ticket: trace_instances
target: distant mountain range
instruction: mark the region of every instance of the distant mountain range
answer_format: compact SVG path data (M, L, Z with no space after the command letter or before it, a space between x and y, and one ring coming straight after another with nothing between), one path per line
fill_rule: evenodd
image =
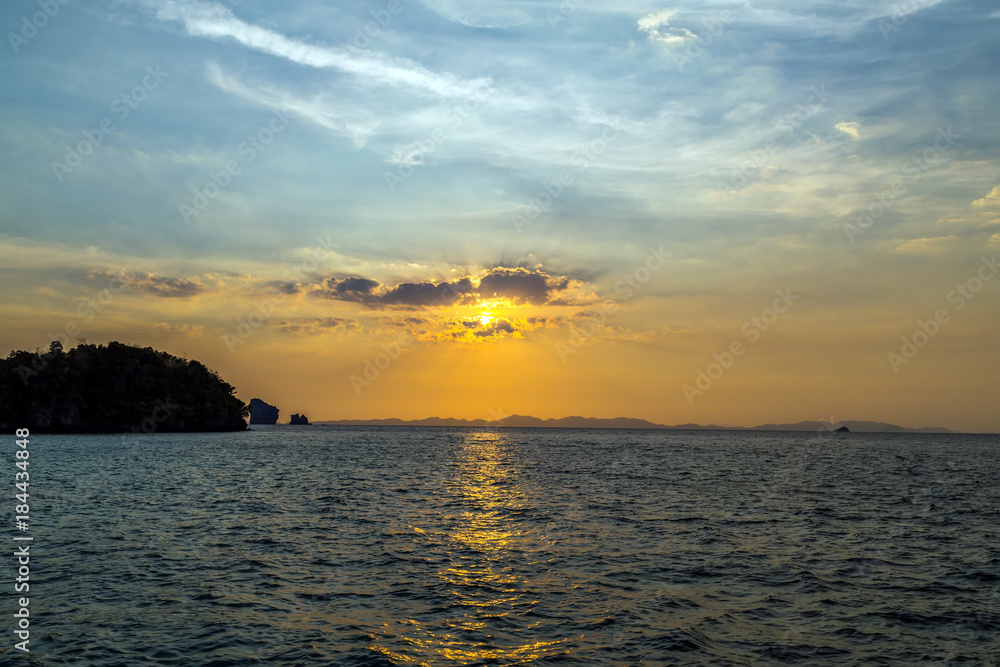
M675 430L743 430L811 432L830 431L845 426L853 432L888 433L954 433L948 429L939 427L914 429L881 422L861 421L842 421L834 424L818 421L804 421L793 424L766 424L750 428L710 425L686 424L670 426L632 418L616 418L608 419L577 417L569 417L558 419L541 419L529 416L512 415L496 421L445 418L430 418L418 420L385 419L325 421L313 422L319 425L354 426L414 426L437 427L472 427L495 426L527 428L624 429Z

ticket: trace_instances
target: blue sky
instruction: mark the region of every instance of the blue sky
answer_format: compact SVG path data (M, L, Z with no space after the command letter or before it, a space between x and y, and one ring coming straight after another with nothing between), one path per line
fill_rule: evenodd
M4 344L32 348L45 342L38 328L58 326L110 271L126 267L145 276L135 289L164 310L130 310L136 332L143 317L205 336L191 349L208 349L243 308L221 313L213 295L232 303L259 295L328 238L324 266L305 279L302 294L329 278L365 277L388 289L403 282L437 282L508 267L573 281L574 306L613 296L615 282L641 264L649 248L663 246L673 261L649 280L609 340L677 335L692 374L775 289L792 285L808 296L793 344L825 345L832 360L852 356L841 344L848 337L878 359L981 260L1000 248L1000 129L997 114L1000 11L992 3L967 1L694 3L411 0L319 3L68 0L34 33L23 22L44 9L36 2L7 2L0 11L5 38L0 59L0 233L8 322ZM956 353L994 361L983 333L997 322L996 289L979 299L976 314L953 328ZM304 301L296 317L347 318L378 340L380 314L351 302ZM104 122L115 125L74 169L62 169L75 150ZM217 195L210 183L229 165L236 167ZM205 210L184 216L208 187ZM837 322L847 326L842 338L825 338ZM876 212L867 228L856 227L864 211ZM637 416L668 419L644 406ZM183 317L176 299L193 299ZM188 286L176 295L162 285Z

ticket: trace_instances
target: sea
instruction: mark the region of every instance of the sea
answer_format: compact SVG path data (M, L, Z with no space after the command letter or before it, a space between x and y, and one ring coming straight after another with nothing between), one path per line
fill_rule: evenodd
M1000 440L997 436L770 432L256 426L241 433L31 437L30 446L30 528L9 536L30 536L30 593L13 594L16 560L8 554L1 665L334 665L380 667L418 665L1000 665ZM30 596L30 654L15 650L14 613L19 595ZM15 445L10 437L8 475L13 488Z

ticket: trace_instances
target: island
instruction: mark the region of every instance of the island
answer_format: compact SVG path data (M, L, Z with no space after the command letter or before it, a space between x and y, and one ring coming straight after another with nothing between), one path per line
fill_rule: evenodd
M25 427L33 433L123 433L240 431L247 429L248 407L235 396L235 388L222 380L218 374L198 361L179 358L149 347L139 347L113 341L105 345L81 344L67 352L59 341L50 344L49 352L12 351L6 359L0 360L0 432L9 433Z
M250 420L250 425L273 425L277 424L280 412L278 408L265 402L258 398L252 398L249 404Z
M305 415L293 414L290 421L290 425L311 425L308 419Z

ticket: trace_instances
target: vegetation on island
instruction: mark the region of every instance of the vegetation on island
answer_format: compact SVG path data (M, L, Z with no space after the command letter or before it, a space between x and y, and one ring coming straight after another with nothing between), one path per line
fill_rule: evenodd
M179 358L157 350L113 342L103 345L82 344L66 352L60 342L52 342L48 353L15 351L0 362L0 431L7 433L23 427L39 433L205 432L245 430L248 407L235 396L235 388L221 379L217 373L198 361Z

